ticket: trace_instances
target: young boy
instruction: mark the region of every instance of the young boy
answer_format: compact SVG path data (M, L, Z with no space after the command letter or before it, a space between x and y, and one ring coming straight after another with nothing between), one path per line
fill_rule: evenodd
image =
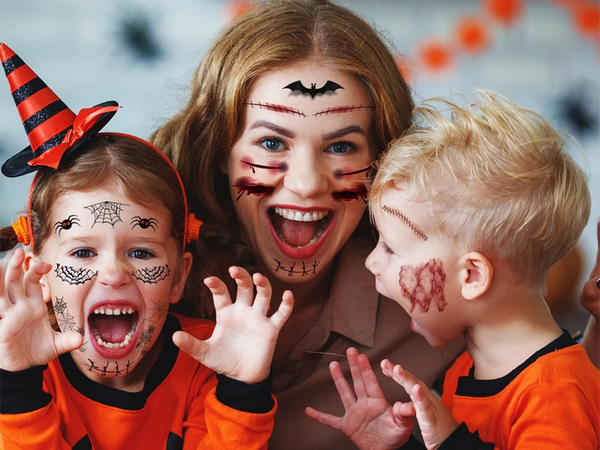
M565 143L541 116L520 108L497 95L483 91L478 102L465 109L443 100L451 119L427 104L416 111L427 122L396 142L382 160L370 194L371 215L379 232L379 244L368 257L366 267L375 275L378 292L397 301L411 317L411 330L424 336L433 347L441 347L462 333L468 350L458 358L446 375L441 402L420 380L384 359L382 370L405 388L413 402L390 407L383 397L366 358L350 348L348 353L357 399L335 363L331 369L347 413L340 419L309 409L306 414L322 423L344 431L361 448L388 448L421 446L411 437L412 415L416 415L427 449L472 448L533 449L597 449L600 441L600 375L581 346L556 325L544 300L546 290L545 279L548 269L574 247L588 219L591 203L584 173L565 151Z

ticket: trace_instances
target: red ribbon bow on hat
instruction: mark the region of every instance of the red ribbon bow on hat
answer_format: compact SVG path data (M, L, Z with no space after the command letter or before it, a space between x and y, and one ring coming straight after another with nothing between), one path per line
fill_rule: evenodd
M103 114L117 111L121 107L117 106L101 106L99 107L85 108L80 110L74 120L72 128L68 130L65 136L60 144L47 150L38 157L29 161L27 165L36 166L40 165L57 169L64 153L80 140L84 135L88 131L97 123L97 117Z

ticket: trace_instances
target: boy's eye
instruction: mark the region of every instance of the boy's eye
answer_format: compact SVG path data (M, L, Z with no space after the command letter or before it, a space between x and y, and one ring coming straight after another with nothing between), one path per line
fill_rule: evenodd
M71 255L77 258L89 258L95 255L93 251L89 249L77 249L71 253Z
M142 249L135 249L129 253L129 257L137 259L148 259L154 256L154 254L149 251Z
M336 142L328 147L327 149L330 153L339 154L345 154L354 153L356 150L355 146L347 142Z
M394 254L393 250L387 246L387 244L383 241L381 241L381 245L385 253L390 254Z
M270 151L276 151L283 150L284 148L284 144L281 140L274 138L265 138L261 140L260 139L260 144L266 149Z

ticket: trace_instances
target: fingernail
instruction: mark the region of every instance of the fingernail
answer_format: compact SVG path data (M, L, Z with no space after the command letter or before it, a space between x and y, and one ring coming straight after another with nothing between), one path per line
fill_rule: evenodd
M596 280L596 285L599 290L600 290L600 278L599 276Z

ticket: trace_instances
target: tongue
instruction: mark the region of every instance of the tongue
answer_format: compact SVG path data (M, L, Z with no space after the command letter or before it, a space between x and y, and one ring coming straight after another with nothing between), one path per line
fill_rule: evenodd
M93 324L104 342L111 343L120 343L124 341L127 334L131 328L132 322L131 324L132 317L131 315L111 316L99 314L95 314L92 318Z
M287 243L295 247L302 247L308 245L315 233L317 227L320 222L316 221L308 222L301 222L285 219L277 214L273 217L275 228L283 237Z

